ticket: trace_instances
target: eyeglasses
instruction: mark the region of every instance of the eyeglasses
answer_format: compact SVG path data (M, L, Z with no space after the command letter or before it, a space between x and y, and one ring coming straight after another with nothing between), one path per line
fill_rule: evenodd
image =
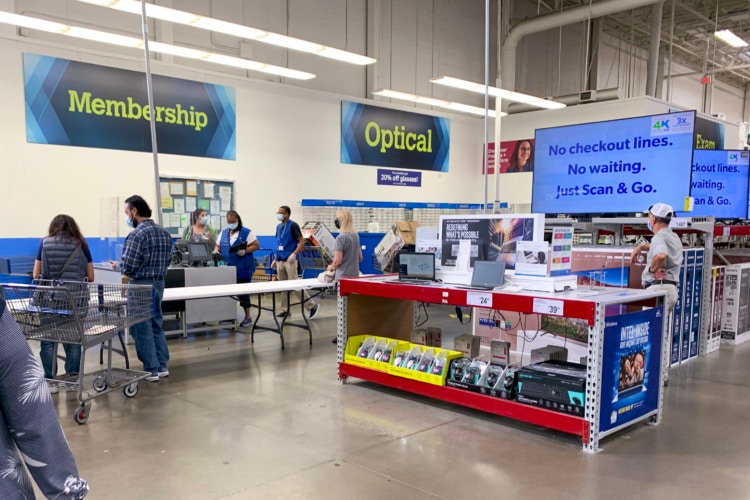
M520 151L525 152L530 152L531 150L531 148L529 147L522 147L521 146Z

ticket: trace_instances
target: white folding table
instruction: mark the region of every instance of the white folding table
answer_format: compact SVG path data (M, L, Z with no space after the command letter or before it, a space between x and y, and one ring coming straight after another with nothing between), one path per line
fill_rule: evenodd
M256 329L276 332L280 336L282 350L285 347L283 333L284 326L292 326L308 330L310 344L312 344L312 334L304 305L305 299L293 304L290 300L292 292L300 292L300 297L303 290L319 290L318 295L324 291L333 287L334 283L321 283L316 278L304 279L262 282L188 287L182 288L165 288L162 301L172 301L224 297L236 297L244 295L253 295L257 297L257 305L258 311L251 328L251 342L254 342L254 333ZM293 305L299 304L304 324L287 322L288 315L278 320L276 309L276 293L286 293L290 312ZM275 327L257 326L262 311L271 311ZM262 296L270 293L272 302L271 307L263 306Z

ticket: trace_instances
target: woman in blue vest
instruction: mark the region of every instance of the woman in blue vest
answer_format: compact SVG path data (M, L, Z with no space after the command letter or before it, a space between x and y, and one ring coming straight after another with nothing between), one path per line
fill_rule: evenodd
M53 218L48 229L48 235L42 240L38 249L32 276L36 279L72 281L81 282L85 279L92 283L94 279L94 270L90 250L75 220L69 215L60 214ZM66 377L70 378L78 375L80 369L81 349L80 344L72 344L64 343L65 358L65 365ZM49 379L55 378L56 374L53 370L58 345L54 342L42 341L40 351L45 377ZM59 392L57 385L52 384L49 391L53 393Z
M221 233L219 241L216 246L215 251L219 251L229 266L235 266L237 283L250 283L255 269L255 262L252 253L260 247L256 237L249 228L243 226L241 217L236 211L230 210L226 215L227 226ZM249 326L252 322L250 315L250 300L249 295L238 296L239 301L245 312L245 318L240 322L241 327Z

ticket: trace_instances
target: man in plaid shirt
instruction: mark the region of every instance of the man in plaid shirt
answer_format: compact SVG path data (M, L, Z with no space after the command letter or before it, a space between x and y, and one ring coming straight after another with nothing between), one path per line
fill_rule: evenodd
M155 223L151 218L152 212L146 201L141 196L135 195L125 199L124 209L127 225L134 229L126 238L122 254L122 261L118 267L124 275L128 276L131 284L152 286L153 312L151 320L142 322L131 327L130 332L135 342L138 359L143 363L145 371L150 373L146 380L154 383L161 378L169 376L168 363L169 353L163 328L162 303L164 280L170 261L172 249L172 240L169 232Z

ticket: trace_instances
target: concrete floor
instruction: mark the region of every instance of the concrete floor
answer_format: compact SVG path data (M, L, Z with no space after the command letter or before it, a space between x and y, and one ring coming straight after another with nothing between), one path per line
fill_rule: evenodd
M663 423L657 427L639 425L602 441L602 453L586 455L574 437L353 380L344 385L337 382L335 335L335 299L327 298L314 324L314 344L309 347L306 332L288 327L284 352L275 333L258 332L254 346L248 336L221 331L169 341L171 376L156 383L141 382L139 395L129 400L117 391L94 400L88 424L79 426L71 418L77 403L72 393L53 396L82 475L91 485L90 499L279 499L488 498L537 499L633 499L697 498L750 499L750 433L747 429L750 410L750 345L727 348L671 371ZM430 307L430 324L457 334L467 329L448 317L453 308ZM87 372L97 368L91 355Z

